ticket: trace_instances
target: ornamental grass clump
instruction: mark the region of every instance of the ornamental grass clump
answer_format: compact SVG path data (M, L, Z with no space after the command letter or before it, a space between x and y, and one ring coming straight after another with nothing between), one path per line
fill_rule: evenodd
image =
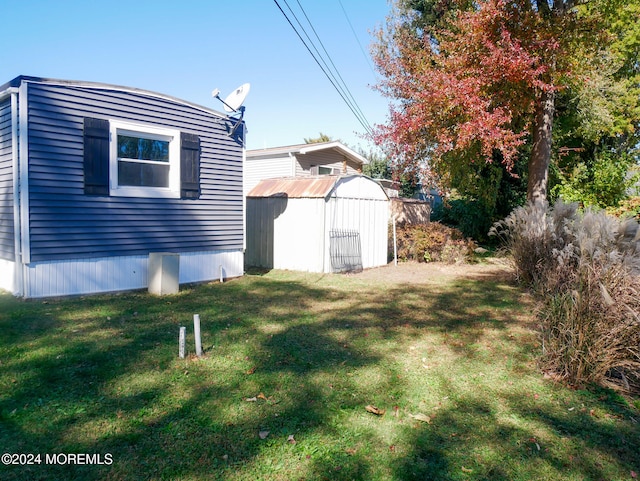
M491 233L500 237L512 255L517 277L539 295L540 303L539 314L542 330L543 352L541 363L544 369L554 373L571 384L578 385L593 383L618 387L628 391L640 391L640 228L634 219L618 219L596 210L579 211L576 204L566 204L560 201L552 207L540 204L518 208L509 217L493 226Z

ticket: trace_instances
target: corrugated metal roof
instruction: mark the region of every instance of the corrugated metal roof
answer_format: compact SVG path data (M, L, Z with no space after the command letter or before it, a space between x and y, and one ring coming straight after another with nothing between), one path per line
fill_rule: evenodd
M279 178L262 180L248 193L247 197L279 197L277 196L292 198L323 198L330 193L335 184L340 177L338 176L323 175L315 177Z

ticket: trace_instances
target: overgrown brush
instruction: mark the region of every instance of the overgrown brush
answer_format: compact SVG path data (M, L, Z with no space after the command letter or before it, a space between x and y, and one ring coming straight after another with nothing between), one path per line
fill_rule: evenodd
M463 234L458 230L436 222L431 222L427 224L397 226L396 233L398 258L402 260L414 260L420 262L465 263L472 259L476 245L472 240L464 238ZM388 244L393 247L392 241Z
M539 315L542 327L543 351L542 364L545 369L555 372L569 383L579 385L594 383L619 386L628 391L640 389L640 228L634 219L621 220L595 210L579 211L577 204L566 204L560 201L552 207L540 204L518 208L509 217L493 226L491 233L503 239L512 256L518 278L533 289L540 297Z

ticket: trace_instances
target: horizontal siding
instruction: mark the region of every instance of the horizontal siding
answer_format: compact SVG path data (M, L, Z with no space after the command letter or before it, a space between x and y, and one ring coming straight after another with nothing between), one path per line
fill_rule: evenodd
M13 180L12 141L11 99L9 98L0 103L0 259L11 261L15 261L14 222L14 203Z
M244 184L244 189L245 195L258 184L260 180L281 177L289 177L294 175L293 168L293 159L287 155L283 157L265 158L247 158L245 163Z
M30 83L28 93L29 115L29 183L31 260L35 262L81 258L142 255L152 251L193 252L243 249L242 162L242 145L227 135L228 121L204 110L174 101L134 92L75 86ZM198 200L88 196L84 194L83 153L83 117L125 121L176 129L198 135L201 143L200 177L202 194Z
M341 174L345 174L343 171L343 161L345 158L342 154L334 150L326 150L324 151L312 152L305 154L298 154L296 157L296 176L306 176L310 175L310 170L312 166L320 166L338 169ZM347 159L347 175L357 174L360 167L360 165L352 161Z

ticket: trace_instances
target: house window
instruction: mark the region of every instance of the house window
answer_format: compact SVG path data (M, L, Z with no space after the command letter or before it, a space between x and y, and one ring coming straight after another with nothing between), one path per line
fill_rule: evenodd
M111 121L109 145L110 151L109 159L110 195L149 197L180 197L180 132L175 130Z
M311 166L310 169L310 175L314 176L321 175L340 175L340 169L338 169L322 166Z

